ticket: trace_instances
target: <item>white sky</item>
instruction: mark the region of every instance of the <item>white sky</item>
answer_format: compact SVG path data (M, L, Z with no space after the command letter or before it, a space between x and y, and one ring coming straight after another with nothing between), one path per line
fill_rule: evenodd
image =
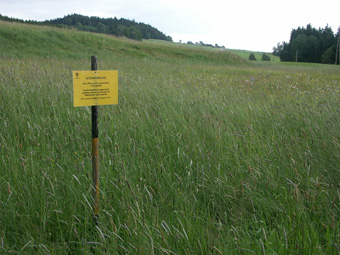
M340 25L340 0L332 0L315 1L311 0L287 0L283 1L263 0L164 0L31 0L0 0L0 14L16 18L42 21L62 17L66 15L75 13L90 16L96 16L104 18L114 17L130 19L148 24L171 36L175 42L181 41L186 43L188 41L197 42L201 41L205 43L223 45L227 48L271 52L278 42L289 41L291 29L304 26L310 23L315 28L324 27L328 24L335 33Z

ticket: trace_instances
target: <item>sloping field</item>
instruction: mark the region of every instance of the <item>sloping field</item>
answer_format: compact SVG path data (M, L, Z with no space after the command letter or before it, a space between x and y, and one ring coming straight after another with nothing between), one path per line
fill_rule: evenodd
M339 66L271 63L252 64L229 52L152 41L138 42L95 34L0 22L0 254L338 254L340 249L339 231L340 209L340 119L339 111L340 77ZM73 107L71 70L90 70L90 55L98 55L98 70L119 70L119 105L99 107L100 175L100 218L97 226L93 224L91 190L91 116L89 107Z
M0 56L5 57L34 58L40 57L47 58L83 59L92 55L96 55L101 59L111 59L118 58L120 61L124 59L149 60L160 60L164 62L183 63L181 62L225 64L230 64L245 65L247 62L236 55L228 52L221 52L217 50L202 50L201 47L187 47L183 45L154 40L142 42L100 34L81 32L74 30L64 30L43 26L36 26L19 24L0 21L0 41L1 45L0 52Z

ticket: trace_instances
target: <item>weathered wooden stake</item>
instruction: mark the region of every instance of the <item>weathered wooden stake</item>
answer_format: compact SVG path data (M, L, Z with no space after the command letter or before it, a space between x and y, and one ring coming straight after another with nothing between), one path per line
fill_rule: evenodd
M93 190L93 199L94 203L93 207L94 215L94 219L96 224L98 223L99 215L99 150L98 129L98 106L92 106L92 168ZM97 57L95 56L91 56L91 70L97 70Z
M337 40L337 45L335 59L335 65L339 65L338 64L340 65L340 48L339 50L340 46L340 35L339 33Z

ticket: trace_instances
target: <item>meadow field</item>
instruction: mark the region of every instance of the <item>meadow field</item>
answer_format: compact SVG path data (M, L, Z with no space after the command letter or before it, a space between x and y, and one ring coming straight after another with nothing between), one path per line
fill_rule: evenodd
M329 65L265 62L252 63L230 52L154 41L136 42L121 38L52 28L0 22L0 254L243 254L340 254L340 67ZM72 70L90 70L90 55L98 56L98 70L119 70L119 105L99 106L100 178L100 213L98 225L93 222L91 187L92 183L91 146L91 107L73 107Z

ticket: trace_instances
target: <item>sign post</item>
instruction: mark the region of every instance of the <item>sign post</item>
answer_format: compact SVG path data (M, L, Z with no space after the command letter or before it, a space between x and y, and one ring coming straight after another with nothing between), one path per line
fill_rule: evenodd
M93 189L94 211L94 219L96 223L97 224L99 216L99 149L98 128L98 105L91 106L92 110L92 169ZM91 56L91 70L93 71L97 71L97 57L95 56Z
M91 106L92 114L92 170L93 192L92 194L93 198L93 208L95 223L98 224L99 212L99 150L98 127L98 106L101 105L118 104L118 71L97 71L97 56L91 56L91 71L73 71L73 83L74 105L75 107L80 106Z

